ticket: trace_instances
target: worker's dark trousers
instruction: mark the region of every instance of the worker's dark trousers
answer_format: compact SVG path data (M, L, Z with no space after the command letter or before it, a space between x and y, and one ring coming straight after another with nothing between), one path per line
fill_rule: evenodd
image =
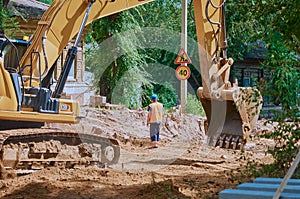
M156 122L158 123L150 123L150 137L152 142L159 142L159 136L160 126L161 122Z
M152 136L151 137L151 142L159 142L159 133L156 134Z

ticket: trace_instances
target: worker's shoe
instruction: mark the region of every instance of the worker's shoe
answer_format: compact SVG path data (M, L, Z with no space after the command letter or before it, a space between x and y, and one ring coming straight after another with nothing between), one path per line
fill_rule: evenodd
M159 148L159 146L150 146L149 149L154 149Z
M150 148L159 148L158 143L159 142L154 142L156 141L152 142L152 147Z

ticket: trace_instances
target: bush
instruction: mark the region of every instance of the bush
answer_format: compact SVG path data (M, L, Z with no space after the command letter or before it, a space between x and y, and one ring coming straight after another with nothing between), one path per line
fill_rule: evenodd
M200 101L196 96L197 95L189 94L188 93L187 98L186 113L188 113L196 115L205 116L205 113Z
M153 94L157 94L158 96L158 101L163 104L165 109L168 109L177 105L178 98L174 88L173 88L172 84L171 84L167 82L166 81L164 85L158 84L154 84L153 86L149 86L146 88L144 88L144 89L142 97L142 103L143 107L144 107L148 106L151 102L151 95Z

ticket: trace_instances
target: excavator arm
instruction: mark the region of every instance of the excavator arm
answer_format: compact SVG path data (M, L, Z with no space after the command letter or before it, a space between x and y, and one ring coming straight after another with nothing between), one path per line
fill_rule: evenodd
M230 67L233 63L233 59L227 59L227 41L226 37L225 16L225 0L210 0L200 1L194 0L194 8L196 28L197 39L199 48L200 68L202 77L203 93L206 98L212 98L214 94L216 95L216 89L225 83L225 82L229 83L229 75Z
M198 96L206 113L207 119L204 124L206 132L208 136L208 144L210 145L236 149L243 147L256 124L261 107L262 98L258 90L251 88L243 88L239 87L237 82L232 83L229 81L230 69L233 63L233 59L227 57L227 46L225 19L225 8L226 0L193 0L194 10L199 55L202 85L197 91Z

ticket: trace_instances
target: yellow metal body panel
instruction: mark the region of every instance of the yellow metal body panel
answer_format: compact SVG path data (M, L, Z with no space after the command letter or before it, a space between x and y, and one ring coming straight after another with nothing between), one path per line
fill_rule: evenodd
M217 43L221 40L221 36L223 33L223 29L219 27L219 26L215 24L211 24L207 19L206 13L206 9L207 1L205 0L193 0L194 8L194 12L195 18L197 39L198 45L198 50L200 62L200 68L202 80L202 83L204 91L204 96L210 99L211 95L211 77L213 72L216 72L219 66L216 63L214 66L213 60L214 58L219 59L219 54L215 54L216 50L220 50L221 45ZM207 13L211 21L217 22L221 24L222 20L222 9L217 9L209 5ZM225 0L212 0L213 5L220 5Z
M5 70L1 57L0 59L0 110L9 110L16 111L18 105L16 93L10 76L9 72Z
M205 10L207 2L207 0L195 0L194 2L193 0L194 7L194 11L196 27L196 31L198 44L206 50L208 56L213 57L217 46L217 42L219 42L219 49L221 46L219 40L220 41L222 33L222 29L219 30L216 35L217 37L218 38L214 38L214 34L213 32L219 28L217 24L212 24L208 21L206 17ZM222 21L222 9L218 9L211 7L213 6L208 6L208 15L212 21L221 23ZM221 3L225 0L211 0L214 5L221 5ZM202 55L199 56L202 57Z
M59 100L60 104L59 109L59 114L71 114L75 116L79 116L80 112L80 106L78 102L71 100L61 99Z
M22 111L2 111L1 109L0 114L0 116L1 120L5 120L22 121L41 122L58 123L77 123L80 121L79 118L71 114L51 114L34 112Z
M89 2L85 0L55 0L47 10L40 21L39 21L37 29L31 42L32 43L23 56L20 63L21 67L30 64L31 51L42 52L42 37L46 35L45 48L48 59L49 67L51 67L63 49L68 43L78 32ZM154 0L146 0L142 1L136 0L122 0L118 1L96 0L93 4L86 25L97 19L140 5L153 1ZM37 56L33 56L33 76L39 77L39 74ZM42 74L47 72L43 58L41 58ZM30 75L30 71L29 68L24 70L24 75Z

